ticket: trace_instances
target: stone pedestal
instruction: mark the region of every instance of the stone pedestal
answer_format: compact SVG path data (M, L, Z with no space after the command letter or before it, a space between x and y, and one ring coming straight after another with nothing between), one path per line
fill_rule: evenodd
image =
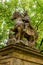
M17 44L16 45L12 44L10 45L5 47L1 49L0 50L0 65L43 65L43 55L38 52L37 51L32 49L28 47Z

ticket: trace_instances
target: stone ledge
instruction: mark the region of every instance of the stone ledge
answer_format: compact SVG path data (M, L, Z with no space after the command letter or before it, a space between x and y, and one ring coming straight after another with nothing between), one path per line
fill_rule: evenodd
M43 54L42 54L38 51L34 49L24 45L18 44L11 44L5 47L0 49L0 54L7 52L9 49L9 51L12 50L11 52L15 50L16 48L16 52L18 49L18 51L25 52L28 54L28 53L38 56L43 57Z

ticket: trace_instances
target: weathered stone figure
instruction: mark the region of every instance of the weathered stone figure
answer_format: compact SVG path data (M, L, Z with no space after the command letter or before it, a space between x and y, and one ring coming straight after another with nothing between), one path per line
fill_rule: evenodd
M23 43L23 44L31 47L34 48L35 45L35 43L38 37L38 35L35 29L33 28L33 26L31 25L30 20L28 15L27 12L24 12L24 14L21 14L20 12L14 12L12 18L11 18L13 20L16 19L16 24L14 25L14 28L11 29L10 32L13 32L13 34L9 34L9 40L8 40L8 44L9 44L9 42L11 43L17 43L17 41L19 41L18 43ZM25 38L24 40L23 38ZM11 40L9 41L9 40ZM23 16L22 16L23 15ZM11 42L12 41L12 42Z
M12 17L11 19L13 20L16 19L16 25L15 23L14 28L10 29L9 35L9 39L7 43L8 44L9 44L11 39L12 40L11 44L12 43L14 39L14 43L16 41L17 42L18 41L19 43L22 37L23 30L24 26L24 23L23 23L21 14L19 12L15 12ZM12 33L13 33L13 34L12 35Z
M14 28L10 29L9 34L9 38L7 44L8 45L15 43L16 43L16 39L14 34L15 34L13 30L13 29Z
M24 22L22 20L22 16L19 12L15 12L12 17L12 20L16 19L16 23L14 27L15 36L17 40L20 40L21 38L24 27Z

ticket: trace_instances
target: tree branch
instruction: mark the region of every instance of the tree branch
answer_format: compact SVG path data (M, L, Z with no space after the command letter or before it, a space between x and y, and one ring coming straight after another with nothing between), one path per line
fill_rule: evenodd
M38 25L38 22L36 25L38 31L38 28L43 21L42 19L41 21Z

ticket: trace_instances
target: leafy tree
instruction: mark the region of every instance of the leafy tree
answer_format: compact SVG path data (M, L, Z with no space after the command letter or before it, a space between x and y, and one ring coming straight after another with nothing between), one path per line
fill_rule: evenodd
M12 13L16 10L18 10L22 12L25 10L27 10L30 17L30 19L32 23L32 24L35 28L36 30L37 28L38 35L38 39L36 43L37 43L36 46L38 49L40 47L40 49L43 50L43 43L41 47L40 46L42 38L43 38L43 0L8 0L10 1L5 0L3 3L1 0L0 5L0 45L1 43L2 42L7 39L8 39L9 29L14 25L15 21L11 21L11 17Z

